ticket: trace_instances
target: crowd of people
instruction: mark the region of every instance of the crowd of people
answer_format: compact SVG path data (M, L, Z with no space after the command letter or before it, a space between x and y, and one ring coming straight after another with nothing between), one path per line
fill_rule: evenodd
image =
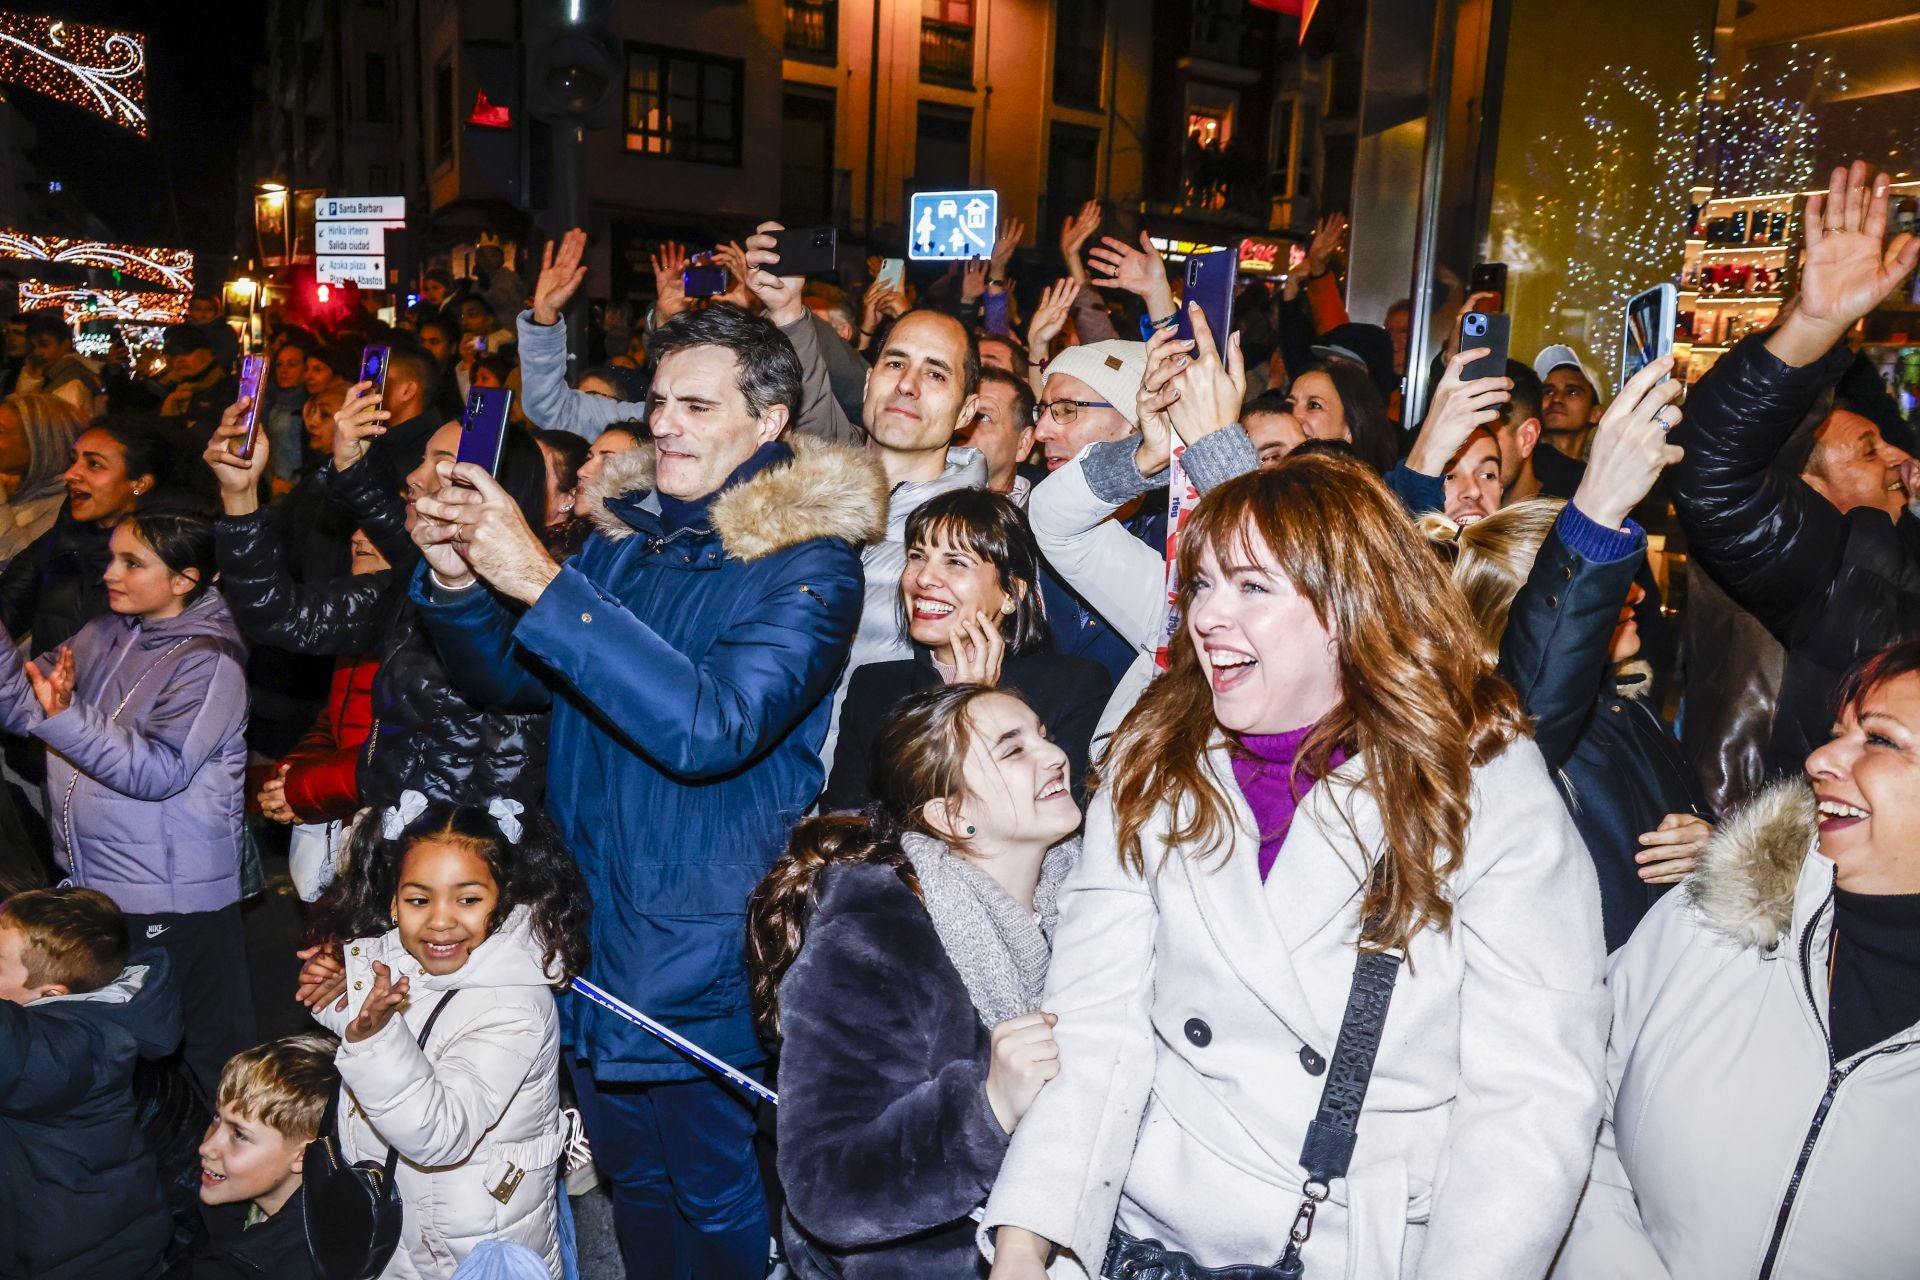
M237 395L234 333L211 311L168 331L158 386L91 364L57 315L25 316L0 385L0 731L0 1280L579 1274L568 1190L605 1180L626 1275L669 1280L1112 1277L1903 1277L1920 1270L1901 1155L1919 1136L1920 542L1911 429L1848 347L1848 333L1920 264L1920 239L1889 234L1887 180L1856 163L1808 201L1797 296L1688 388L1670 355L1614 385L1566 342L1483 377L1448 326L1425 405L1404 396L1411 307L1360 321L1342 303L1343 221L1328 218L1279 284L1243 283L1228 333L1183 299L1150 238L1115 235L1098 203L1065 220L1059 281L1015 279L1020 224L946 275L855 290L780 273L778 223L715 249L726 292L689 298L682 245L659 248L654 303L632 332L595 332L605 363L569 374L567 320L588 275L579 230L545 246L530 289L495 245L469 281L430 271L418 307L271 332L260 404ZM285 965L314 1030L260 1041L242 909L283 849L309 934ZM517 392L497 467L461 460L461 403L474 386ZM337 1180L361 1161L400 1213L386 1251L343 1229ZM356 380L362 344L390 349L384 386ZM1650 564L1648 526L1687 559ZM1444 316L1499 304L1457 288Z

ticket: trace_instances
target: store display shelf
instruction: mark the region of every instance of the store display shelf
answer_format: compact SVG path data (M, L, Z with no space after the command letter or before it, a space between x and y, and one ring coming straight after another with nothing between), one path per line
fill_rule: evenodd
M1702 256L1713 255L1721 255L1783 253L1793 246L1786 243L1762 243L1730 246L1707 247L1702 250Z
M1747 294L1745 295L1696 295L1699 305L1744 304L1769 304L1778 305L1785 301L1784 295L1774 294Z

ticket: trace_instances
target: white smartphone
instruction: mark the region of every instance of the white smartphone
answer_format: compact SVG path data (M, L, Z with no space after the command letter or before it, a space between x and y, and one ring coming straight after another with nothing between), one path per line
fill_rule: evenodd
M875 287L890 289L896 292L903 292L905 263L905 258L884 258L874 281Z

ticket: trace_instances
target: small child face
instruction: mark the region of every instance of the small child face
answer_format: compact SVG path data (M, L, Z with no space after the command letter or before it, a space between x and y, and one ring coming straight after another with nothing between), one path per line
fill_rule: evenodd
M392 912L403 945L428 974L445 975L459 970L488 935L490 919L501 893L486 860L468 843L429 839L415 842L404 855Z
M217 1120L210 1126L198 1150L201 1163L200 1200L207 1205L255 1202L270 1216L278 1211L300 1186L305 1143L294 1140L263 1121L243 1115L235 1106L221 1106Z
M28 940L22 929L0 920L0 999L25 1006L48 994L63 994L65 988L31 983L24 955Z

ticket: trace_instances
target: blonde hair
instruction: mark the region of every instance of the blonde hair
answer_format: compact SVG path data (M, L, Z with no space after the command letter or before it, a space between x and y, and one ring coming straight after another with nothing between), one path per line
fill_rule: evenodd
M1482 653L1488 662L1497 663L1512 602L1528 579L1539 552L1565 504L1561 499L1535 499L1513 504L1479 521L1460 528L1442 516L1431 514L1419 518L1420 529L1439 546L1451 549L1451 574L1480 630Z
M318 1134L328 1102L338 1088L341 1080L333 1059L339 1042L329 1035L312 1033L291 1036L250 1048L232 1057L223 1068L217 1091L217 1105L269 1126L291 1141L311 1142Z
M1207 765L1207 753L1221 728L1211 710L1210 679L1185 624L1204 547L1224 560L1244 558L1249 547L1263 547L1333 637L1342 700L1308 735L1298 759L1301 770L1323 777L1336 746L1365 757L1364 789L1374 800L1383 825L1384 849L1364 851L1374 865L1365 890L1361 944L1364 949L1404 948L1423 927L1451 928L1447 880L1461 865L1472 808L1472 771L1525 733L1526 721L1515 693L1479 651L1467 606L1381 479L1351 457L1294 453L1270 469L1241 476L1209 492L1183 528L1179 549L1181 626L1170 647L1168 671L1148 687L1114 736L1103 775L1114 806L1119 857L1135 874L1145 874L1145 827L1165 805L1179 815L1166 840L1199 860L1229 846L1233 808Z

